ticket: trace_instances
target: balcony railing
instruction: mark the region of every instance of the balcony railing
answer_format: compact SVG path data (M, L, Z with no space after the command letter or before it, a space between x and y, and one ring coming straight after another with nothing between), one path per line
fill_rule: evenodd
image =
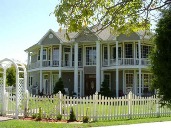
M59 67L59 61L55 60L50 61L52 60L45 60L47 61L42 61L42 67ZM70 62L71 61L62 61L61 63L62 67L68 67L73 68L74 66L74 61L72 61L72 66ZM40 61L37 61L37 62L29 64L29 69L33 69L41 67L40 66ZM78 67L82 67L82 62L80 61L78 61Z
M118 61L118 65L134 65L139 65L139 59L135 58L119 58ZM103 66L115 66L117 65L116 63L116 59L110 59L110 61L109 65L108 65L108 61L106 58L103 62ZM150 61L146 58L142 58L141 61L141 65L146 65L144 66L150 65Z

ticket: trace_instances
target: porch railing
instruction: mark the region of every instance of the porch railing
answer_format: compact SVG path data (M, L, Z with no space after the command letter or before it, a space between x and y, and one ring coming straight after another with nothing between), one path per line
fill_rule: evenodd
M118 65L139 65L139 59L135 58L119 58L118 61ZM149 65L150 65L150 61L148 59L144 58L142 58L141 61L141 65L146 65L144 66ZM116 59L110 59L110 66L116 66L117 64L116 63ZM103 66L108 66L108 61L106 60L103 61Z

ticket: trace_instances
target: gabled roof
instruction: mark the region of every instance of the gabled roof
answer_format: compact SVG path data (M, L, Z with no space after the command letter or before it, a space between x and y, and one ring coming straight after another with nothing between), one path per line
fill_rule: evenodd
M51 29L49 29L46 33L38 42L38 43L35 44L25 50L25 52L26 52L35 48L41 47L40 46L47 36L51 33L60 41L57 43L61 43L62 41L55 32Z

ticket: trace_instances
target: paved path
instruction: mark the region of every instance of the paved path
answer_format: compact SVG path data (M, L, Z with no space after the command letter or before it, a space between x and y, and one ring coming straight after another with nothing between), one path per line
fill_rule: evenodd
M3 121L10 120L14 118L4 117L0 116L0 122Z
M137 124L123 125L111 126L97 127L100 128L171 128L171 121L168 121L164 122L160 122L146 123Z

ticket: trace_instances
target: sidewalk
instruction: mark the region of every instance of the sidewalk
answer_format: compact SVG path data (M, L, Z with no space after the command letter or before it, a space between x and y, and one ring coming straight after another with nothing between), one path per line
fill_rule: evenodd
M0 122L3 121L5 121L13 119L13 118L6 117L0 116Z
M159 122L145 123L137 124L123 125L111 126L97 127L93 127L96 128L171 128L171 121L166 121L164 122Z

